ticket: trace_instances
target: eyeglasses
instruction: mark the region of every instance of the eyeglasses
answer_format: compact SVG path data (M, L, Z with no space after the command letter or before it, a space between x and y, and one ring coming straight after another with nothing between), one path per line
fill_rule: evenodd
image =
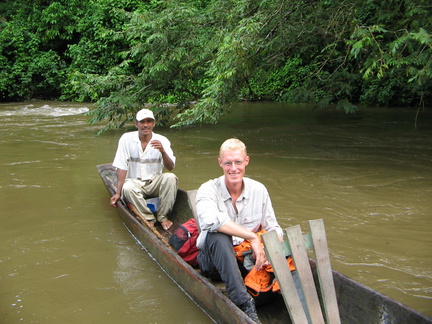
M231 167L233 165L237 166L241 166L244 162L244 159L243 161L239 161L227 162L222 162L222 165L225 167Z

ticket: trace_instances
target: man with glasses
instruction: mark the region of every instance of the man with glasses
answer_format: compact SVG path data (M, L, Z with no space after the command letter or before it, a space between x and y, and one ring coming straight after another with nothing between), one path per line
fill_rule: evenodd
M250 241L253 254L255 258L255 269L259 270L268 264L263 247L256 233L263 229L267 231L276 230L280 237L283 238L283 232L277 221L268 192L264 185L245 176L246 167L250 161L245 144L237 139L228 139L221 145L218 161L224 174L218 178L209 181L200 186L197 192L196 201L198 220L201 231L196 244L200 250L198 259L201 270L204 275L213 279L220 279L225 282L229 298L253 320L259 324L259 319L256 312L255 303L246 289L240 269L233 248L246 240Z

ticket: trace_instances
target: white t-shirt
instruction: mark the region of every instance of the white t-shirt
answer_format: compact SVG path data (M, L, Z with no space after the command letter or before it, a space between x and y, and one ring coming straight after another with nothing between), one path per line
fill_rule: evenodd
M114 159L113 166L122 170L127 170L126 178L145 180L151 180L157 175L162 173L164 167L163 162L162 155L159 151L148 144L144 152L142 149L141 140L140 142L138 131L124 133L119 141L117 151ZM151 140L159 140L162 144L165 151L175 164L176 159L171 148L171 143L166 137L152 132L152 136Z

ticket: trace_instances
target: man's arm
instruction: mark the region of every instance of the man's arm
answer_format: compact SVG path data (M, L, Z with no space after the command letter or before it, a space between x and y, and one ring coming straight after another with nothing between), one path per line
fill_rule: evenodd
M259 238L257 234L230 220L227 222L218 229L218 232L233 236L242 237L240 238L246 239L250 241L252 250L254 254L256 260L255 265L256 269L259 270L266 265L267 261L264 249Z
M154 148L158 150L159 150L162 155L163 163L165 168L169 171L173 170L175 165L174 161L171 158L165 150L160 140L152 140L150 143L152 146Z
M127 170L118 169L118 167L116 172L117 176L117 189L116 194L112 196L110 200L110 204L114 207L117 207L117 203L118 201L121 197L122 188L124 184L126 178Z
M164 167L169 171L173 170L175 165L171 158L169 156L164 150L163 152L161 152L163 160L164 166Z

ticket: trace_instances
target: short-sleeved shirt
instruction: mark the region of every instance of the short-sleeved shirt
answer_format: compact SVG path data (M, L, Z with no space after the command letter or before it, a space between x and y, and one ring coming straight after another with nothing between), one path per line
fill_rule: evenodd
M162 155L159 150L155 149L149 143L143 152L142 147L139 137L138 131L124 133L119 141L117 151L114 159L113 166L122 170L127 170L126 178L145 180L151 180L157 175L162 173L164 167ZM152 132L152 136L151 140L159 140L162 144L165 151L175 164L175 157L172 150L170 141L164 136Z
M246 177L243 178L244 188L240 196L236 202L237 213L232 204L232 199L225 185L225 175L221 177L211 180L201 185L197 192L196 198L197 206L197 213L201 232L197 241L197 245L200 249L204 246L207 233L216 231L230 220L231 220L251 231L256 232L262 229L269 231L276 230L279 235L283 238L283 231L277 221L268 192L264 185L259 182ZM244 239L237 237L233 237L233 245L239 245Z

